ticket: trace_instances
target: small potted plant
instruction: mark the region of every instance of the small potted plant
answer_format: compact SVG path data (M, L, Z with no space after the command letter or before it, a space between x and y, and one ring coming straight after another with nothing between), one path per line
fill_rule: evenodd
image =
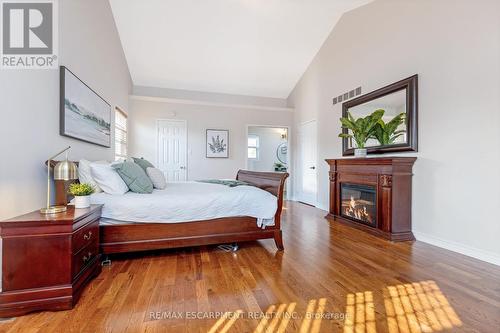
M283 163L277 162L275 163L274 164L274 170L277 172L281 172L286 171L286 167Z
M366 157L367 153L367 149L365 147L367 140L372 137L375 129L375 126L382 117L385 111L381 109L378 109L371 114L363 118L356 119L347 111L347 118L342 117L340 119L343 129L347 129L347 133L340 133L338 137L345 138L353 138L356 144L354 152L355 157Z
M74 202L74 203L75 208L86 208L90 207L90 196L93 192L94 194L94 189L92 185L85 183L77 184L79 183L75 183L70 185L69 189L69 193L75 197Z

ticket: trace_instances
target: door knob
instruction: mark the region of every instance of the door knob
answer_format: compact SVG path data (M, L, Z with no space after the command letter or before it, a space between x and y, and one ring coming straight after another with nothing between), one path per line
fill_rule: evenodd
M183 170L187 168L185 166L181 166L180 169Z
M308 168L314 170L315 170L315 166L311 166L311 167Z

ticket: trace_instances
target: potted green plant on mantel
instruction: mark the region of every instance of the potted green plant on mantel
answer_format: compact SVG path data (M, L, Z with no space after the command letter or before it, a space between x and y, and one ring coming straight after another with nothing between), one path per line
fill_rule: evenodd
M369 139L373 137L376 125L382 117L385 111L381 109L375 111L371 114L363 118L355 119L351 113L347 112L347 118L344 117L340 118L342 128L347 130L347 133L340 133L338 137L345 138L350 138L354 139L356 146L354 150L354 157L367 157L367 150L365 147L366 143Z
M395 143L397 138L403 135L407 130L398 130L399 126L403 124L405 120L406 113L400 113L388 122L386 124L383 119L380 119L375 126L372 134L372 138L377 140L382 146L391 145Z
M74 205L77 209L90 207L90 195L94 193L94 189L92 185L85 183L80 184L76 183L69 185L69 193L75 197L74 200Z

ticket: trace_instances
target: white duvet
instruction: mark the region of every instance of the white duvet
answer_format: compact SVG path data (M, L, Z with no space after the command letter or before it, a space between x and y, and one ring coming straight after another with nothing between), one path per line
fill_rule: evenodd
M173 223L206 220L225 217L246 216L257 218L257 223L259 227L274 225L274 218L277 208L277 198L268 192L252 186L243 186L229 187L224 185L194 182L180 182L176 183L168 183L166 190L154 190L152 194L140 194L129 192L123 195L112 195L104 193L96 193L91 196L91 203L96 204L104 204L102 217L116 221L137 222L152 222Z

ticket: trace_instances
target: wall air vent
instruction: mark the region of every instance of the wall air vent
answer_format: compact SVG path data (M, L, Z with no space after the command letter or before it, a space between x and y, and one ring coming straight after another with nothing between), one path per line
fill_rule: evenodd
M360 95L362 91L361 87L359 87L357 88L333 98L333 105L337 104L338 103L344 102L356 96Z

